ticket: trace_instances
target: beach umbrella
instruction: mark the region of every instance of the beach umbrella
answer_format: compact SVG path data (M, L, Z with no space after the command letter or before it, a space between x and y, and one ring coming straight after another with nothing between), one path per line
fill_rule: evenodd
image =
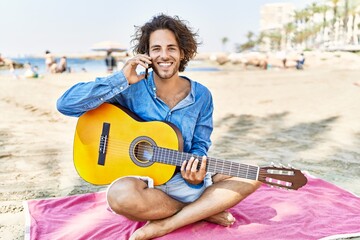
M117 42L111 41L104 41L96 43L91 47L92 50L97 51L102 51L119 52L123 52L127 50L123 45Z

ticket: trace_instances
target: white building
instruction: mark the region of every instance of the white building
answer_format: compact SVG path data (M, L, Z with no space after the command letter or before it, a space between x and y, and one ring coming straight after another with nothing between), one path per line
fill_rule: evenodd
M295 8L294 4L290 3L272 3L270 4L266 4L261 7L260 14L260 32L264 32L268 33L275 32L280 32L281 36L282 36L281 49L287 49L287 44L286 42L284 26L294 20L294 16L293 18ZM263 51L269 51L272 47L269 39L264 38L264 45L261 47Z

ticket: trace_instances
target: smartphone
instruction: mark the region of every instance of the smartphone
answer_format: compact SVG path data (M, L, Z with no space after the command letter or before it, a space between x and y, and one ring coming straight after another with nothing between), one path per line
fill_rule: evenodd
M148 75L148 70L153 67L152 66L150 63L148 66L148 68L146 68L145 73L145 78L147 81Z

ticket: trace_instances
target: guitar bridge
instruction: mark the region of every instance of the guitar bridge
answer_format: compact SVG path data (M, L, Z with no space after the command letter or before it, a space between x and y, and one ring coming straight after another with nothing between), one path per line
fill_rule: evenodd
M98 165L100 165L104 166L105 164L106 153L108 141L110 128L110 123L108 123L104 122L103 124L102 133L100 137L99 152L98 161Z

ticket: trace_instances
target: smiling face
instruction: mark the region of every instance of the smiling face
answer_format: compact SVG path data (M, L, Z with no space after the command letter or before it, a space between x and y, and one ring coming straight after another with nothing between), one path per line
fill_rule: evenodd
M149 55L152 59L152 66L155 73L162 79L169 79L177 75L179 70L180 62L183 56L175 37L174 33L172 31L165 29L161 29L155 31L151 33L149 41Z

